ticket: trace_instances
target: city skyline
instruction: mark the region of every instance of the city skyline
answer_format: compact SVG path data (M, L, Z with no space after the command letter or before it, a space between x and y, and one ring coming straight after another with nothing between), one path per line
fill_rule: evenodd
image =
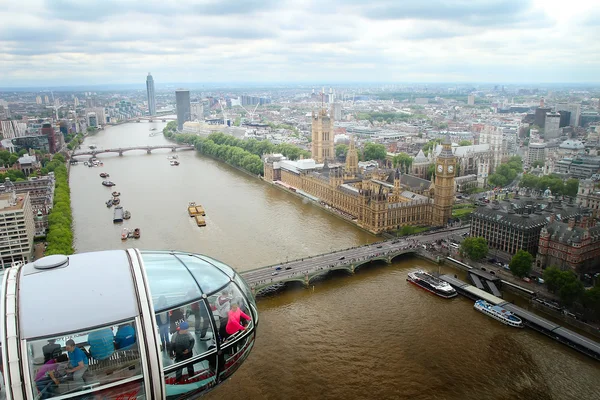
M6 4L0 12L3 23L0 27L0 87L24 87L123 84L138 82L150 69L163 82L244 82L248 83L287 82L431 82L598 83L600 44L595 40L600 16L600 6L582 0L570 2L568 7L556 1L459 1L449 4L441 0L425 4L411 1L400 4L384 0L366 3L338 0L325 5L315 2L299 4L267 1L237 4L208 1L174 6L155 1L145 3L113 2L101 7L92 3L83 5L67 0L51 1L32 0L17 4Z

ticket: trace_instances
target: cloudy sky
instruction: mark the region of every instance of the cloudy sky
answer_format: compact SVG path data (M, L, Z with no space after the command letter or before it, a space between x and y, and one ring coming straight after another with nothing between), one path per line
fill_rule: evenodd
M143 82L150 70L158 83L177 82L199 83L208 82L327 82L600 82L600 3L596 0L356 0L138 0L0 0L0 86L31 86L117 84Z

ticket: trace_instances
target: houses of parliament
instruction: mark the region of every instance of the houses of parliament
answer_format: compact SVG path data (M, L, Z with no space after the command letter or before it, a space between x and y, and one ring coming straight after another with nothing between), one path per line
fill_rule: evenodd
M310 198L337 211L364 229L376 234L397 229L405 225L424 226L445 226L451 217L454 194L454 181L456 162L448 138L443 144L443 148L436 160L435 183L412 175L400 173L400 170L360 169L358 155L353 138L351 138L345 164L336 163L335 158L333 112L329 115L324 108L312 113L312 159L289 160L278 154L266 156L264 160L264 179Z

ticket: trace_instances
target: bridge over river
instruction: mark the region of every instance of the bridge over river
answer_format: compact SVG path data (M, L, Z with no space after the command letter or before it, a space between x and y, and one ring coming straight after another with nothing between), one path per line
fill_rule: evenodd
M428 256L421 244L448 237L452 234L462 234L469 231L469 227L463 227L437 231L427 234L413 236L394 239L319 255L264 267L241 273L256 295L272 286L290 282L299 282L307 286L314 280L325 275L331 271L338 270L344 270L353 273L359 268L371 262L380 261L391 263L395 257L412 253Z
M153 150L164 149L170 149L172 152L176 152L178 150L192 150L195 148L193 146L185 145L157 145L153 146L146 146L124 147L120 148L98 149L91 149L88 151L82 151L74 153L71 157L85 156L89 156L91 157L99 155L97 154L110 153L118 153L119 156L123 156L124 152L135 151L146 151L147 154L151 154Z

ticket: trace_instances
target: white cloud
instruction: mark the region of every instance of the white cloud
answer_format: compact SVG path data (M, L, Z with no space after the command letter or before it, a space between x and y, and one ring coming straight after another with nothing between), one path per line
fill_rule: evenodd
M258 0L234 1L200 0L184 2L170 0L81 2L72 0L26 0L8 4L0 10L0 86L71 85L144 82L146 72L151 70L157 82L324 82L459 81L526 82L530 81L595 82L600 68L600 45L596 39L600 6L591 1L571 0L568 5L554 0L507 0L432 0L428 1L404 0L332 0L274 1Z

